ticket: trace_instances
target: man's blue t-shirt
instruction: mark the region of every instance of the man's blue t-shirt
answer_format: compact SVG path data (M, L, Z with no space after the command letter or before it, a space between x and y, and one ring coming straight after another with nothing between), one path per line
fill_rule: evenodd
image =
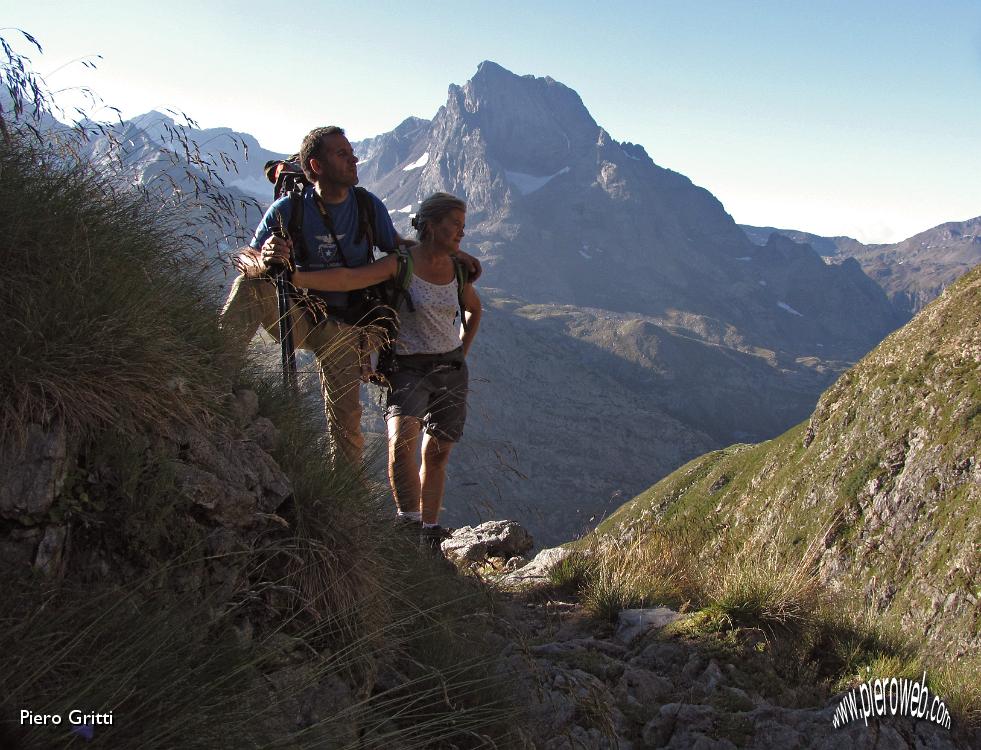
M353 187L342 204L327 204L340 247L339 252L318 208L314 188L306 187L303 198L303 232L306 245L306 257L302 258L298 247L293 245L298 269L306 271L315 271L338 267L357 267L369 263L371 251L366 237L356 242L359 225L357 201ZM291 214L291 199L287 196L276 200L266 212L250 244L253 249L259 250L267 239L275 232L287 233ZM397 234L387 210L377 197L368 193L374 204L374 241L377 246L386 251L394 250ZM348 292L315 292L331 306L347 306Z

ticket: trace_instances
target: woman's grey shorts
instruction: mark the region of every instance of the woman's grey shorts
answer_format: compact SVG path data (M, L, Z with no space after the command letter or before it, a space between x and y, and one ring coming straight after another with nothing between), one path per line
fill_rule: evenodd
M445 354L430 354L400 355L396 357L396 370L386 377L392 388L388 395L385 417L408 416L415 417L423 421L426 432L441 440L457 443L462 436L466 417L466 403L468 388L468 370L461 348Z

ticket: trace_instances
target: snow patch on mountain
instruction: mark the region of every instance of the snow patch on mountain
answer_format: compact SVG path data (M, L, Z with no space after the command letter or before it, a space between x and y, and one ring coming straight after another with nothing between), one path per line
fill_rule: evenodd
M272 193L272 186L270 182L263 177L255 176L231 180L227 180L226 184L231 187L235 187L251 196L264 200L269 200Z
M804 317L804 315L783 301L778 301L777 306L789 313L800 317Z
M417 160L411 164L403 167L403 171L411 171L415 169L421 168L428 164L430 156L429 152L427 151Z
M527 195L538 191L554 178L558 176L569 172L570 168L567 165L555 173L547 176L537 176L519 172L505 171L506 178L511 184L515 186L522 195Z

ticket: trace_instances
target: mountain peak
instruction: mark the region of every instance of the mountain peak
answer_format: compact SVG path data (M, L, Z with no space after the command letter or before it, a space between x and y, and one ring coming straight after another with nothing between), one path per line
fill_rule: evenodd
M497 76L502 75L515 76L515 74L494 61L488 60L484 60L478 64L475 77L480 75L491 76Z
M539 77L532 74L519 75L491 60L486 60L479 63L475 74L466 85L472 87L480 88L486 86L504 86L510 89L514 88L544 92L550 92L552 96L571 97L585 110L579 95L572 89L549 76Z
M142 129L163 127L165 125L176 126L176 121L169 115L158 110L151 110L143 114L131 118L129 122Z
M507 170L535 175L550 175L568 166L576 155L595 147L598 127L576 92L551 78L517 75L490 60L480 63L474 76L461 87L451 86L446 112L462 125L479 130L490 154Z

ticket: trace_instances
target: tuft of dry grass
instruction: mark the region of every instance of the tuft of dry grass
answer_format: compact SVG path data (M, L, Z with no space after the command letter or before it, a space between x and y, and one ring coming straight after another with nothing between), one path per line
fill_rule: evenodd
M791 633L803 633L813 628L823 605L824 590L813 571L805 563L788 566L774 557L761 553L745 553L722 564L706 582L707 610L732 626L759 628L772 635L778 632Z
M388 540L389 528L383 517L384 499L371 491L362 468L332 465L328 458L329 440L320 430L321 405L313 399L298 399L286 391L275 377L251 383L259 395L260 412L276 424L280 436L273 455L290 478L294 495L282 512L290 527L277 529L256 543L258 565L252 576L274 582L289 594L283 602L284 614L306 625L328 620L342 631L336 634L342 641L368 643L362 635L391 620L392 615L386 588L394 570Z
M577 546L570 555L563 559L548 572L548 580L551 587L556 593L570 595L579 595L587 586L596 566L595 550L584 546Z
M113 726L95 726L95 740L114 747L171 748L295 747L299 748L495 747L492 737L507 738L514 711L486 652L473 648L480 640L459 635L460 625L442 619L456 603L444 601L425 612L414 607L387 621L371 623L344 647L318 649L313 645L325 641L322 631L337 631L331 617L285 634L290 622L244 634L236 626L245 613L241 607L217 611L212 600L196 592L178 595L165 586L165 578L156 574L126 586L62 584L10 575L5 610L0 617L0 642L8 668L0 676L5 705L0 705L0 739L27 750L75 746L79 740L63 727L18 725L14 709L28 705L37 713L64 714L79 707L115 714ZM424 643L441 657L434 659L410 659L405 681L394 687L372 690L374 674L365 674L364 652L370 649L383 658L376 645L381 642L390 643L387 659L420 652L414 644ZM320 699L310 723L298 721L297 713L327 686L343 686L333 700ZM355 728L363 730L363 739L357 740Z
M810 649L810 656L819 664L819 674L825 676L833 690L841 691L871 679L896 677L919 681L925 672L930 690L942 699L958 724L967 729L981 729L981 685L976 677L981 671L981 657L972 653L956 659L939 659L928 645L904 633L896 620L849 601L837 600L827 604L820 613L816 625L817 632Z
M807 643L811 658L817 662L819 674L830 679L835 689L842 689L855 682L874 664L899 671L904 675L918 668L917 651L895 622L883 618L881 614L857 602L829 594L815 615L813 633Z
M937 665L928 675L930 684L936 694L941 697L956 720L965 727L977 730L981 728L981 661L981 655L976 652L957 659L949 660Z
M584 607L596 617L613 621L622 609L659 605L681 608L700 596L701 586L696 558L684 535L668 535L655 531L628 541L604 539L594 543L594 548L589 554L589 564L583 575L582 599Z

